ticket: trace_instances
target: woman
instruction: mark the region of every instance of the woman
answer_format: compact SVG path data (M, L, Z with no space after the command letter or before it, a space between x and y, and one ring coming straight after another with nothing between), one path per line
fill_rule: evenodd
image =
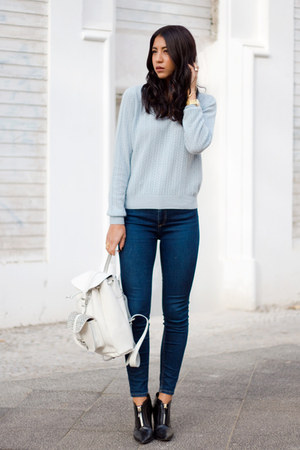
M165 26L156 31L151 38L147 64L148 72L145 85L128 88L124 93L120 109L117 131L115 160L111 185L109 207L110 225L106 240L106 249L110 254L115 255L115 249L119 244L122 287L128 299L130 314L150 315L152 276L157 244L159 239L163 284L163 300L164 331L161 348L160 375L159 391L156 395L153 409L148 391L149 337L148 332L140 350L141 363L139 368L127 367L131 395L134 403L135 419L134 438L144 444L154 439L171 440L173 433L170 422L170 408L184 353L188 332L188 319L189 297L196 265L199 241L199 229L197 209L197 197L202 179L201 152L211 144L217 105L213 96L198 92L197 85L196 45L191 33L182 26ZM143 319L133 321L133 332L135 340L139 339L144 327ZM152 414L154 421L154 430L152 430Z

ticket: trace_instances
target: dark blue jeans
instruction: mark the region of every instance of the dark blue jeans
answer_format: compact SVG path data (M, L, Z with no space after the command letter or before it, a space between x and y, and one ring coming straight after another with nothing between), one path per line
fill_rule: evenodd
M128 209L125 220L126 232L126 243L120 254L121 278L124 292L128 299L129 310L132 315L139 313L149 317L151 306L152 276L157 244L160 239L160 253L163 285L162 302L164 321L164 330L161 347L160 370L160 392L173 395L177 381L186 345L188 332L189 297L194 275L197 259L199 243L199 225L197 209L167 209L163 210L151 209ZM148 391L149 353L149 331L140 349L141 365L137 368L127 367L131 397L147 396ZM145 325L144 319L137 317L133 323L133 333L136 343L141 335Z

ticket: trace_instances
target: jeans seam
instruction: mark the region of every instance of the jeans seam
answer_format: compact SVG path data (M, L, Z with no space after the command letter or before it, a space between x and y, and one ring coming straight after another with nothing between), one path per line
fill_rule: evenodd
M160 387L159 392L162 393L169 395L173 395L174 394L174 390L170 391L172 390L164 389Z
M145 395L145 398L148 394L148 392L144 393L144 392L142 393L131 393L131 397L144 397Z
M160 383L160 387L162 386L163 382L164 375L165 371L164 357L165 347L165 337L166 335L165 330L164 328L162 344L161 349L161 366Z

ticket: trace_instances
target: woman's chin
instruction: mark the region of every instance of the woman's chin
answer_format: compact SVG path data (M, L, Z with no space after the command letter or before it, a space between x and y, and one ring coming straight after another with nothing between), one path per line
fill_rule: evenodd
M164 74L159 74L157 73L158 78L163 79L169 78L168 77L168 75Z

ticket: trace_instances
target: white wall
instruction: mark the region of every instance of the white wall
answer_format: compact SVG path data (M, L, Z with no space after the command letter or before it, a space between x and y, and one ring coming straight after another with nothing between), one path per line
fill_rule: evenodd
M48 156L48 260L40 263L10 264L1 266L1 279L0 284L1 306L0 327L6 327L24 324L65 320L71 307L64 297L74 291L71 286L70 279L85 270L98 266L104 255L106 220L106 194L103 190L103 179L107 171L107 151L104 147L107 141L102 129L104 103L103 98L105 68L104 42L82 40L83 21L81 0L51 0L50 5L49 56L49 114L48 133L49 139Z
M293 1L243 0L242 7L238 0L222 0L220 22L226 30L224 34L226 57L226 92L223 105L225 112L220 119L224 125L222 133L223 158L219 161L223 168L220 196L221 205L220 258L223 264L223 277L220 300L222 305L231 308L252 309L262 305L275 304L286 305L300 300L300 243L292 238L293 116L293 34L294 6Z
M255 152L254 156L255 178L255 251L257 263L257 305L268 304L284 304L300 301L300 242L292 238L293 217L292 204L293 174L293 57L294 43L293 29L294 13L294 0L278 0L270 3L269 25L270 29L270 56L266 58L257 58L255 65Z

